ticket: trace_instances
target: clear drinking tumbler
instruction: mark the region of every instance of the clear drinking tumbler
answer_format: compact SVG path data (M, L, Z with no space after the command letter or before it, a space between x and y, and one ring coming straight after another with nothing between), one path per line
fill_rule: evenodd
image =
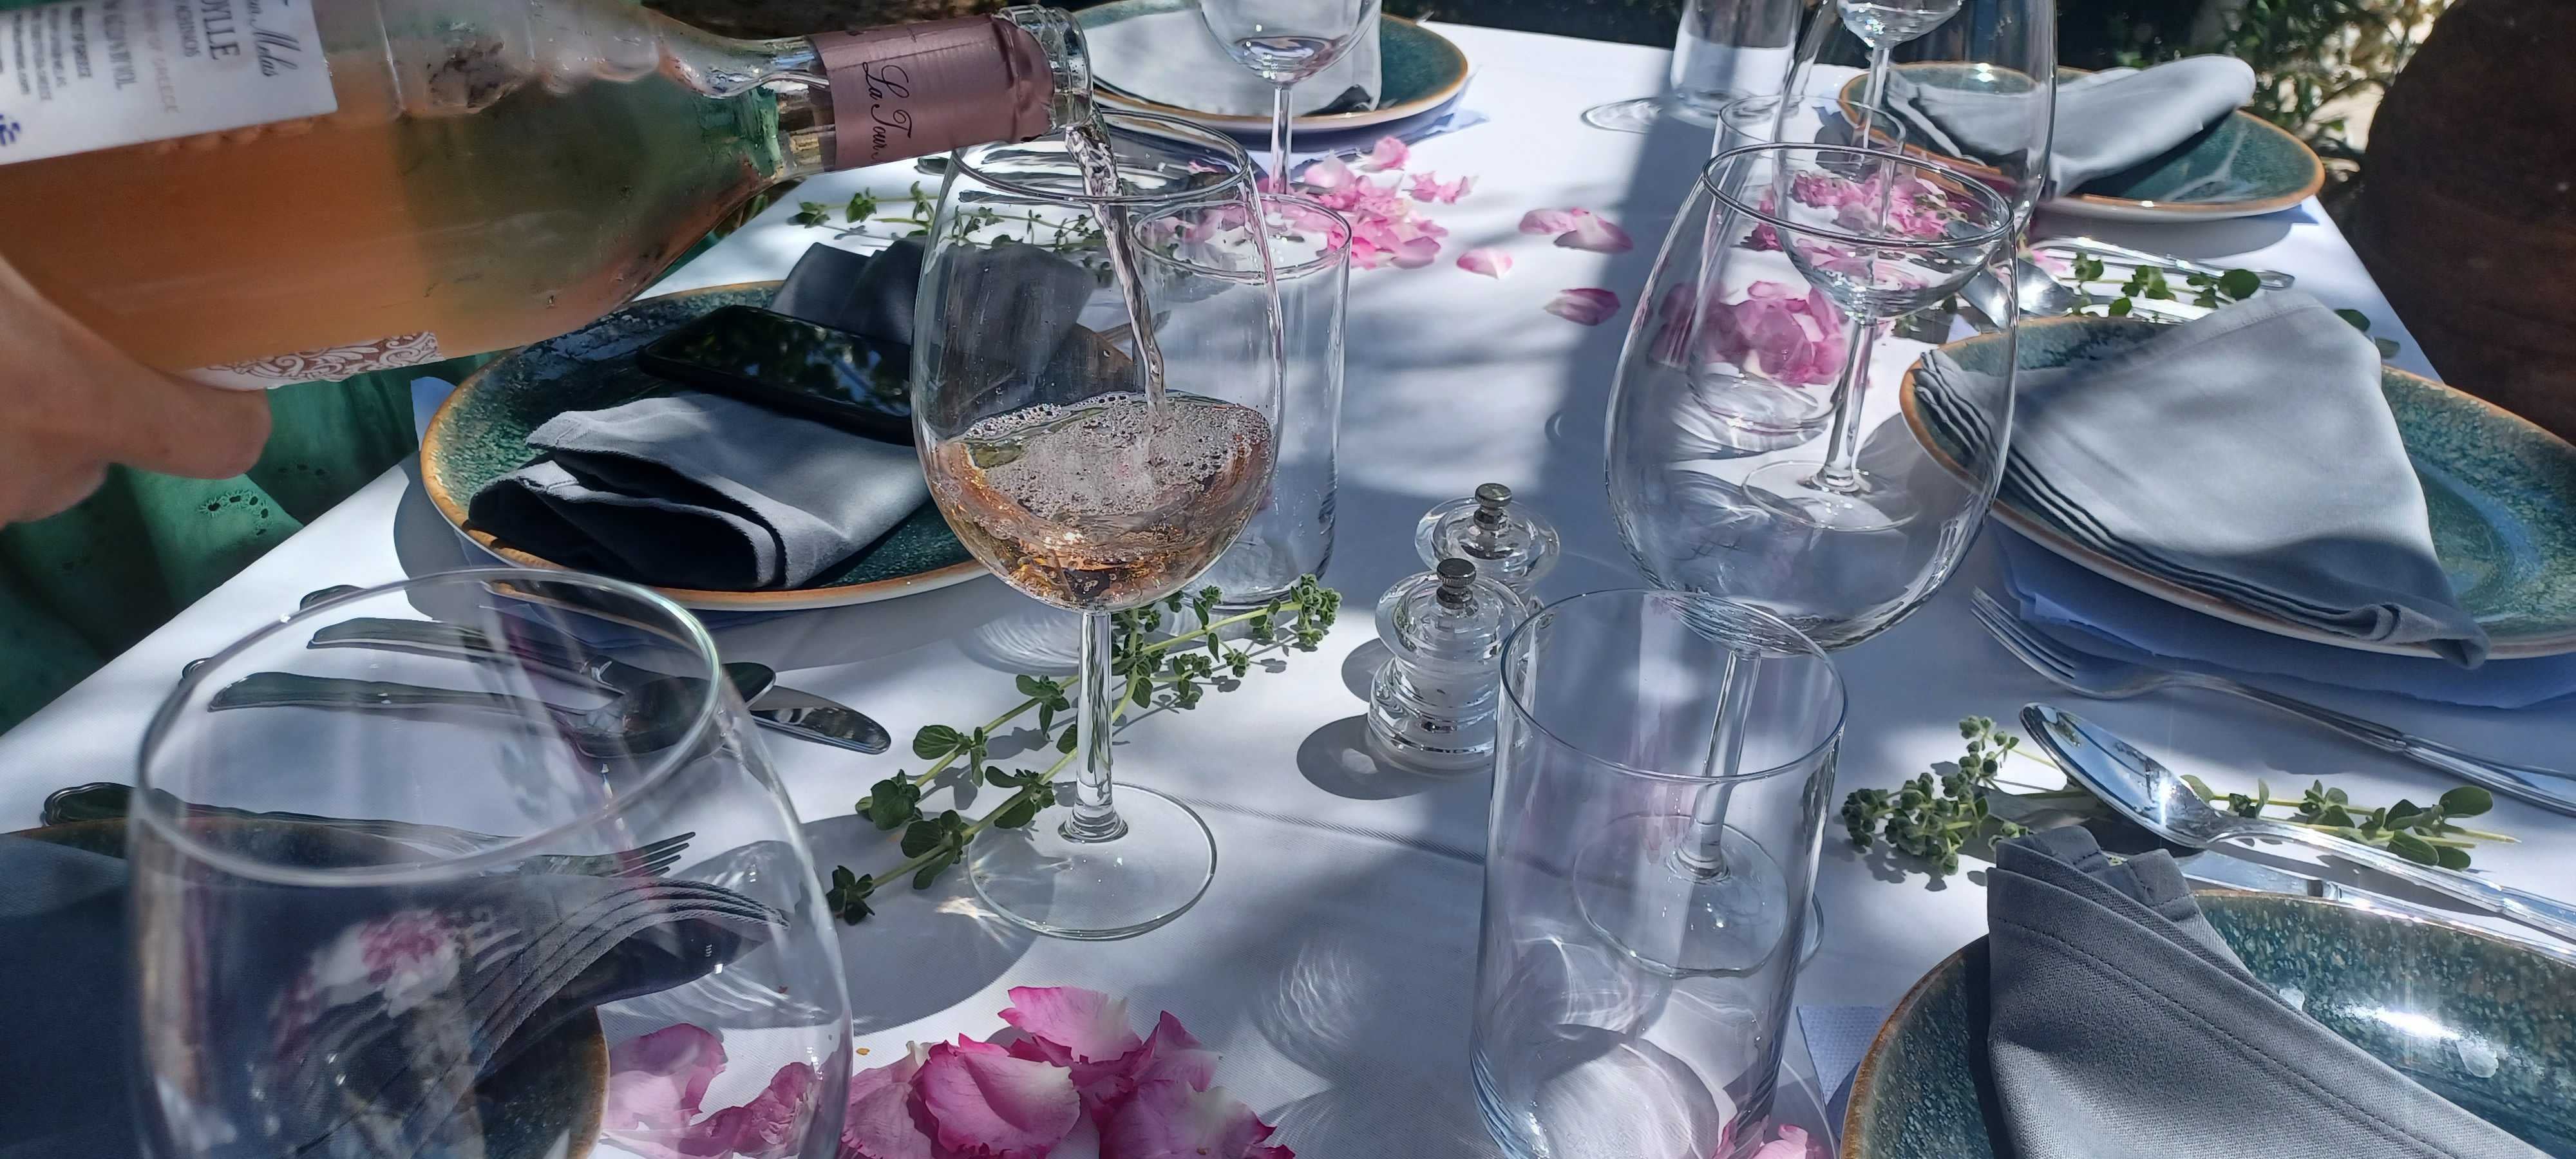
M1511 1159L1733 1159L1773 1137L1779 1060L1845 707L1843 685L1821 649L1774 615L1713 596L1644 590L1594 593L1558 602L1529 619L1506 644L1472 1045L1475 1089L1489 1129ZM1716 736L1721 702L1731 682L1748 703L1738 735Z
M1344 376L1344 342L1351 233L1347 219L1310 198L1291 194L1262 193L1281 302L1284 382L1272 491L1232 546L1192 586L1217 586L1225 608L1254 608L1289 591L1303 574L1323 574L1332 551L1336 478L1335 455Z

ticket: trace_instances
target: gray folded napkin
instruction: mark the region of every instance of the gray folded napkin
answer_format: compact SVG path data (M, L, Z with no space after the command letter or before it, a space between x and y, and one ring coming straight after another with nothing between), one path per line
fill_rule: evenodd
M2111 69L2058 83L2049 188L2060 194L2073 192L2091 180L2146 162L2189 140L2249 101L2257 80L2250 66L2232 57L2200 55L2144 69ZM1888 102L1931 147L1956 156L1993 160L2029 149L2029 110L2021 97L1919 84L1898 69L1889 77Z
M2069 826L1999 843L1989 882L1989 1064L2005 1130L2018 1159L2535 1159L2538 1151L2426 1089L2280 1000L2252 976L2203 917L2172 857L2158 850L2113 865L2086 830Z
M788 589L805 583L893 528L929 497L915 451L717 395L683 393L635 401L600 411L562 413L538 427L526 441L548 456L486 486L470 500L469 523L555 563L665 586L718 590Z
M1192 4L1134 15L1086 28L1086 39L1097 80L1106 87L1143 99L1196 112L1241 116L1268 116L1272 110L1274 86L1230 57ZM1380 44L1375 27L1357 35L1341 60L1293 88L1291 108L1295 115L1375 109L1382 86Z
M568 1021L600 1005L687 985L763 942L776 913L726 889L671 879L532 874L481 877L422 886L307 888L196 878L188 883L201 917L199 969L224 1003L204 1012L210 1043L189 1092L202 1131L233 1136L207 1154L469 1154L437 1145L467 1125L451 1118L472 1086ZM3 834L0 841L0 969L11 982L0 1009L0 1158L118 1159L144 1154L132 1112L145 1076L135 1056L126 862L111 855ZM389 962L381 981L361 963Z
M2459 602L2433 548L2423 493L2381 392L2378 353L2367 339L2306 294L2281 290L2172 328L2141 343L2062 367L2021 370L2002 493L2013 505L2047 514L2083 545L2172 583L2313 628L2358 640L2427 644L2463 667L2483 662L2488 636ZM1981 410L1958 400L1990 396L2001 384L1936 350L1919 365L1916 393L1925 419L1971 448L1989 444Z

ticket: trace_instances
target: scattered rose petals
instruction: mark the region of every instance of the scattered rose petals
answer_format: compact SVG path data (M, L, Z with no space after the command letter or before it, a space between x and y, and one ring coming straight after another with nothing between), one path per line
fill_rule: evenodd
M1810 1159L1815 1156L1821 1156L1821 1149L1811 1147L1809 1134L1795 1125L1782 1124L1778 1129L1777 1137L1754 1151L1747 1159Z
M927 1058L923 1049L915 1043L902 1061L861 1072L851 1078L841 1141L842 1159L935 1159L932 1129L925 1114L918 1112L913 1081Z
M1061 1062L1106 1062L1118 1060L1145 1045L1129 1026L1126 1002L1095 991L1069 987L1014 987L1008 993L1014 1005L1000 1012L1003 1020L1041 1042L1057 1048L1066 1056Z
M1524 234L1546 236L1562 234L1575 228L1577 221L1575 216L1576 210L1539 209L1530 211L1524 215L1519 224L1519 231Z
M1419 268L1435 261L1441 244L1435 237L1418 236L1400 241L1394 248L1392 263L1400 268Z
M933 1046L916 1080L924 1107L937 1125L937 1140L943 1147L998 1159L1041 1159L1052 1145L1066 1136L1083 1114L1070 1069L1017 1057L1003 1047L960 1037L955 1043Z
M1357 173L1338 158L1327 157L1309 164L1298 174L1298 182L1312 189L1325 191L1341 189L1361 180Z
M1696 346L1700 357L1736 364L1779 382L1806 385L1830 384L1841 372L1846 356L1847 336L1843 316L1820 290L1792 298L1789 286L1763 280L1749 286L1745 301L1731 304L1714 300L1706 303Z
M806 1119L805 1106L815 1089L817 1075L813 1067L802 1062L783 1065L760 1095L743 1105L717 1111L691 1131L692 1139L682 1145L682 1153L690 1156L734 1154L744 1159L784 1159L798 1149Z
M1457 266L1466 271L1487 276L1499 280L1512 269L1513 259L1507 252L1495 247L1476 247L1467 251L1457 259Z
M1199 1092L1180 1082L1158 1081L1141 1085L1132 1099L1111 1119L1103 1139L1103 1151L1120 1159L1245 1159L1274 1129L1260 1121L1251 1108L1230 1096L1222 1087Z
M1408 162L1410 152L1409 146L1397 137L1387 136L1377 140L1365 159L1366 166L1373 171L1399 170Z
M1574 220L1571 229L1555 238L1556 246L1607 253L1622 253L1633 249L1633 240L1625 230L1616 224L1587 210L1570 210Z
M1619 309L1620 302L1615 292L1600 288L1574 288L1563 290L1543 307L1546 311L1584 325L1596 325L1606 320Z
M1471 176L1463 176L1449 182L1440 182L1432 172L1424 171L1411 176L1410 193L1415 200L1426 203L1453 204L1472 190L1475 178Z

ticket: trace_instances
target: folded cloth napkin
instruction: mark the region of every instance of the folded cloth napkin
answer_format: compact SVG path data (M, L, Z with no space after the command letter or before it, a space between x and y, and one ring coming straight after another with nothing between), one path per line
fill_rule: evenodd
M2363 640L2428 644L2456 663L2474 668L2485 656L2488 637L2458 601L2432 547L2425 500L2380 389L2380 363L2371 342L2304 293L2281 290L2172 328L2138 343L2059 367L2021 370L2014 384L2019 402L2003 479L2003 500L2048 517L2084 545L2171 583L2320 630ZM1959 402L2001 389L1996 376L1967 369L1937 350L1918 364L1916 396L1926 420L1965 446L1989 445L1982 410Z
M1133 15L1084 29L1096 79L1105 87L1146 100L1200 113L1267 117L1272 113L1274 86L1230 56L1211 31L1194 4ZM1322 72L1296 84L1290 98L1295 116L1375 109L1382 89L1380 40L1373 26L1355 36L1345 56Z
M2188 141L2249 101L2257 82L2251 66L2230 56L2199 56L2142 69L2111 69L2058 83L2048 178L2051 189L2061 194L2152 159ZM1889 77L1888 104L1931 146L1949 154L1993 161L2030 149L2032 111L2027 98L1918 83L1899 67Z
M683 393L639 400L603 410L558 414L528 435L527 443L549 455L482 488L469 503L469 522L506 542L557 563L658 585L715 590L751 590L800 586L894 527L928 498L915 451L718 395Z
M199 920L189 938L202 951L190 965L223 1002L204 1011L194 1090L161 1090L162 1106L185 1108L202 1143L231 1135L207 1155L474 1153L441 1145L471 1126L453 1117L470 1085L592 1007L687 985L762 943L776 913L730 890L672 879L530 874L480 877L422 887L314 888L191 880ZM115 856L3 834L0 841L0 968L10 980L10 997L0 1007L1 1157L74 1156L103 1159L142 1154L132 1114L134 1092L146 1078L132 1052L126 864Z
M2158 850L2113 865L2085 829L2066 826L1999 843L1989 882L1989 1062L2005 1128L2020 1159L2358 1159L2534 1159L2542 1153L2436 1095L2281 1001L2252 976L2202 915L2172 857Z
M2099 575L2000 527L1990 536L2004 565L2004 582L2023 620L2043 626L2059 642L2093 655L2211 674L2285 676L2321 685L2393 693L2429 702L2514 710L2576 694L2576 655L2489 661L2471 670L2435 658L2374 653L2286 637L2191 611Z

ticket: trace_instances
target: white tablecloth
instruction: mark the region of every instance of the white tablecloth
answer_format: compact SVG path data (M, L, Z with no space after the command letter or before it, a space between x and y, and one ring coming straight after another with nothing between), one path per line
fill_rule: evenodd
M1163 931L1107 946L1034 940L974 915L960 874L927 895L880 894L877 919L843 934L862 1040L883 1061L907 1039L992 1031L1008 985L1071 983L1132 995L1139 1010L1170 1009L1226 1057L1220 1079L1286 1129L1280 1140L1317 1157L1489 1155L1467 1088L1464 1061L1486 800L1484 779L1442 783L1377 772L1358 751L1375 596L1415 569L1410 529L1423 510L1490 480L1507 483L1566 530L1569 561L1544 587L1553 595L1638 582L1609 521L1599 460L1606 393L1626 318L1587 329L1539 310L1562 287L1601 286L1633 299L1709 137L1674 125L1644 136L1592 130L1577 119L1587 105L1661 88L1666 52L1569 39L1445 26L1479 68L1466 101L1490 122L1415 146L1413 167L1479 178L1468 199L1430 212L1453 231L1437 265L1354 274L1334 584L1349 596L1346 617L1322 649L1187 713L1158 713L1126 730L1118 751L1121 776L1178 793L1206 812L1221 848L1217 884L1196 910ZM790 683L856 705L895 729L897 752L874 758L779 740L770 745L824 864L884 867L899 855L849 809L872 781L918 763L903 742L922 724L979 722L1015 700L1009 672L1070 665L1070 622L987 579L891 603L777 618L721 632L728 655L774 663ZM47 791L83 780L130 780L137 736L181 669L328 583L370 584L477 562L427 503L408 464L379 479L0 740L0 828L31 824ZM1907 623L1840 658L1853 693L1842 786L1888 786L1958 752L1957 718L2011 713L2055 694L1988 640L1965 612L1967 590L1995 582L1983 547L1945 593ZM1823 949L1802 976L1800 1002L1888 1004L1928 967L1984 930L1982 872L1935 881L1853 853L1838 834L1828 838L1821 874ZM2182 768L2233 786L2333 776L2359 800L2428 799L2447 785L2437 774L2231 702L2182 692L2081 709ZM2043 221L2043 231L2085 232L2167 252L2289 271L2329 305L2359 309L2404 346L2398 364L2430 370L2341 236L2313 203L2262 219L2169 227ZM2576 748L2576 718L2546 708L2515 714L2444 708L2379 696L2304 689L2334 706L2524 761L2565 761ZM836 202L872 179L899 187L915 176L904 167L818 179L670 279L666 289L778 277L820 232L787 223L797 200ZM2480 865L2508 884L2561 892L2576 876L2567 820L2504 801L2486 821L2525 843L2477 852ZM1589 206L1626 225L1640 247L1617 256L1554 248L1514 230L1526 209ZM1454 269L1454 255L1473 245L1508 245L1519 264L1499 283Z

